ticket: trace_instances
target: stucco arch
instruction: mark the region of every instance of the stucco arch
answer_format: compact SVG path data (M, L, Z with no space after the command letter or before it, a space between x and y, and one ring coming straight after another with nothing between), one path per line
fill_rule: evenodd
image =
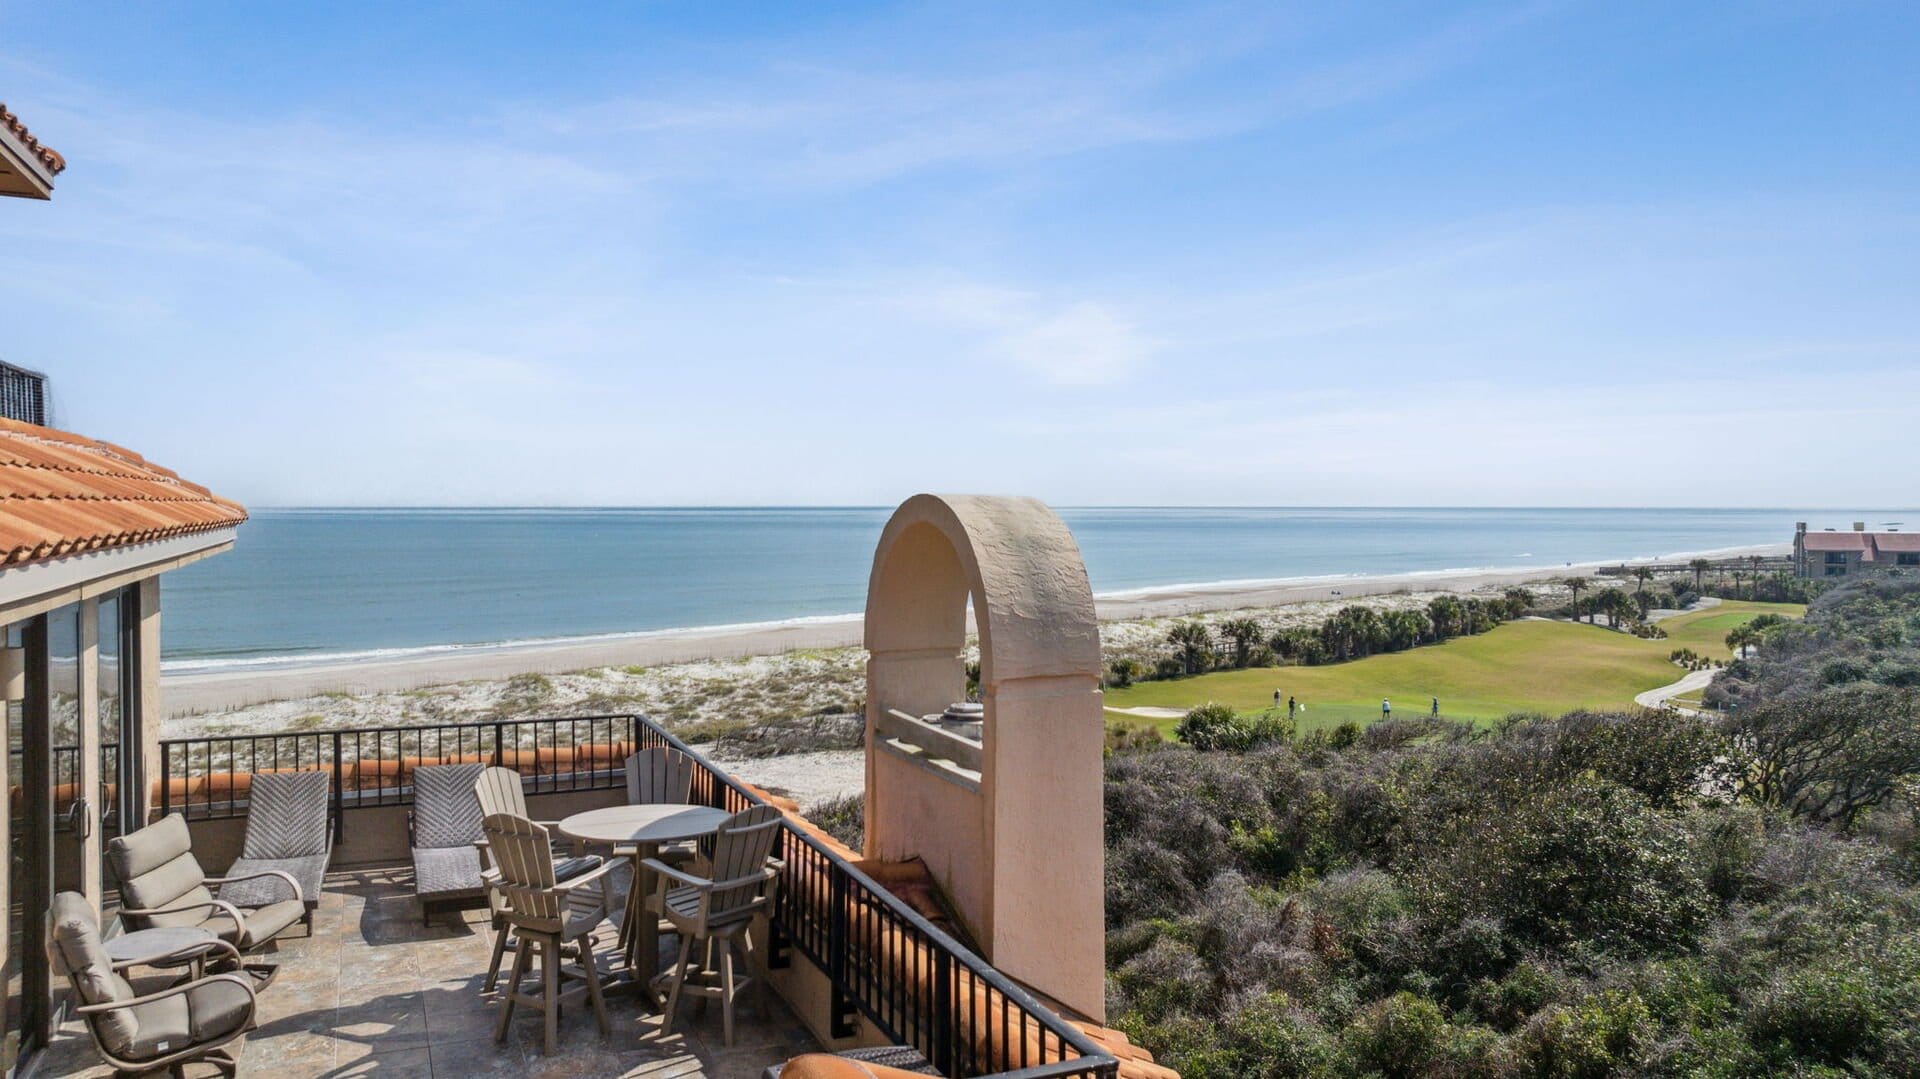
M903 502L881 533L870 576L864 635L869 654L867 688L867 855L885 859L923 858L949 891L963 919L996 965L1072 1007L1098 1018L1102 1007L1103 858L1102 851L1100 649L1092 595L1077 545L1063 522L1039 500L1017 497L922 494ZM880 733L881 719L890 709L917 716L938 712L964 695L968 601L979 637L984 726L978 774L934 765Z

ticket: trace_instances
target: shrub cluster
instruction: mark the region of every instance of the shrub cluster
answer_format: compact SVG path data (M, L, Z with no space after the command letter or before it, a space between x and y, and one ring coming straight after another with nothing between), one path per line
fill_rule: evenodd
M1439 596L1422 609L1377 610L1359 605L1347 605L1317 626L1271 627L1254 618L1232 619L1211 627L1198 620L1182 620L1170 627L1166 638L1171 650L1149 669L1133 659L1118 659L1109 666L1107 684L1121 688L1142 680L1187 677L1218 669L1235 669L1289 663L1308 665L1342 661L1442 642L1456 636L1478 634L1527 612L1534 601L1531 591L1514 587L1498 598Z
M1920 907L1910 830L1865 828L1893 803L1865 811L1852 834L1827 825L1819 814L1751 790L1741 736L1675 714L1587 715L1516 719L1491 732L1431 719L1374 725L1333 747L1331 737L1269 742L1250 751L1168 749L1116 757L1107 765L1109 1006L1113 1021L1189 1078L1298 1075L1914 1074L1920 1067ZM1229 717L1205 713L1188 721L1220 733Z

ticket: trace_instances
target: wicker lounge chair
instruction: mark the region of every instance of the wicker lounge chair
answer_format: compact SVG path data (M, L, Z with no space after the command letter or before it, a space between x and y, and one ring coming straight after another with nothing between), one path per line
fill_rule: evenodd
M429 921L435 908L484 898L487 892L478 844L484 839L481 807L475 786L485 766L477 763L425 766L413 771L414 804L408 818L416 897L421 903L423 921Z
M319 903L331 850L329 803L332 776L322 771L256 774L251 779L245 838L242 854L227 871L234 880L221 886L217 898L239 907L264 907L286 899L302 899L305 906L303 921L311 932L313 913ZM289 889L282 878L268 873L281 873L295 880L297 891Z

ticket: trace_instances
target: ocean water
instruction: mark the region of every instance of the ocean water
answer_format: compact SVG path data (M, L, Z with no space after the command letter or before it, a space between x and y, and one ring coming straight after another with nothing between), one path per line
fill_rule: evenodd
M872 551L890 508L608 509L292 509L256 511L232 551L165 577L165 657L171 670L371 652L402 651L830 616L861 610ZM1884 511L1843 514L1785 510L1064 508L1059 511L1079 540L1096 593L1170 585L1482 568L1543 567L1789 541L1795 520L1841 529L1857 518L1880 525L1903 517Z

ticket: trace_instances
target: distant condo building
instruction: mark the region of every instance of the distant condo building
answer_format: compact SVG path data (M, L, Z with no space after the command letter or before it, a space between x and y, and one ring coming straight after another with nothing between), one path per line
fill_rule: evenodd
M1855 522L1851 531L1809 531L1806 523L1797 523L1794 544L1794 564L1796 572L1801 578L1840 578L1903 571L1920 573L1920 533L1905 533L1894 531L1868 532L1863 522Z

